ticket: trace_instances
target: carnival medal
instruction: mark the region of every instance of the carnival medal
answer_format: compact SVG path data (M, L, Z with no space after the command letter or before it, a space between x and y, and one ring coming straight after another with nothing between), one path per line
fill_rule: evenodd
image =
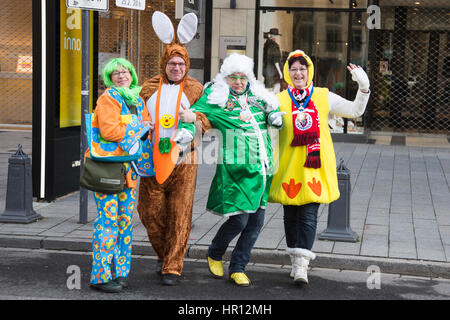
M252 114L248 107L244 107L246 108L242 108L240 112L239 119L240 120L244 122L249 122L251 120L252 116Z

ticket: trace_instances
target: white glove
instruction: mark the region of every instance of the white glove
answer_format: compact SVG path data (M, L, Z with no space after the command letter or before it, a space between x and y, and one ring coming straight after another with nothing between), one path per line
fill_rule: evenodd
M130 149L128 153L130 154L128 155L133 155L137 153L135 152L138 152L140 144L139 146L139 142L136 142Z
M173 141L183 150L187 148L191 143L193 139L193 136L187 129L183 128L179 130L178 129L176 135Z
M351 68L347 67L351 73L352 75L352 80L357 82L361 91L368 91L370 86L370 82L368 77L365 71L360 66L356 66L356 65L351 64L349 65L353 67Z
M182 104L179 112L179 116L182 122L186 123L190 123L195 122L196 118L196 116L194 112L187 108Z
M287 113L283 111L281 112L276 112L270 115L269 118L270 123L274 126L278 127L282 126L283 122L283 118L282 118L284 114L286 114Z

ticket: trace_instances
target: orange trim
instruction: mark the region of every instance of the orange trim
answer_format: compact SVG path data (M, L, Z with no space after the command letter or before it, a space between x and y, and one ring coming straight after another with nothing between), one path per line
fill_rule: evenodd
M298 54L294 54L290 57L288 58L290 59L295 57L304 56L304 54L302 53L296 53Z
M159 139L159 112L160 100L162 85L162 79L161 77L159 84L157 97L155 115L155 138L156 144L158 143ZM181 100L184 86L184 81L180 82L180 86L178 94L176 107L175 124L175 130L171 139L171 140L174 138L178 124L179 110L181 104Z

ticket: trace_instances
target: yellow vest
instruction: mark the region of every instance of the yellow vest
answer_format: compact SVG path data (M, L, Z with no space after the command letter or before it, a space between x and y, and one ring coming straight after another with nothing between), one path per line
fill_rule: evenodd
M273 202L280 203L284 205L302 205L313 202L322 203L329 203L338 199L340 195L337 182L336 161L333 145L328 125L328 114L329 110L328 93L328 88L321 88L315 87L312 98L318 110L320 122L320 151L321 167L317 169L304 167L307 155L305 146L290 147L293 136L292 103L287 89L277 95L281 103L280 110L287 112L283 117L284 126L279 132L279 141L274 153L275 171L272 182L269 197L269 202Z

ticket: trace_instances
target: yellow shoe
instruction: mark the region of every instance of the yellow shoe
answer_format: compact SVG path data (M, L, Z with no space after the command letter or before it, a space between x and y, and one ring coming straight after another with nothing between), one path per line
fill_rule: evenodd
M242 286L246 287L250 285L250 279L244 274L246 273L233 273L230 275L230 279L235 282L238 286Z
M223 263L222 261L218 261L208 257L208 259L209 271L217 278L222 278L224 274L223 271Z

